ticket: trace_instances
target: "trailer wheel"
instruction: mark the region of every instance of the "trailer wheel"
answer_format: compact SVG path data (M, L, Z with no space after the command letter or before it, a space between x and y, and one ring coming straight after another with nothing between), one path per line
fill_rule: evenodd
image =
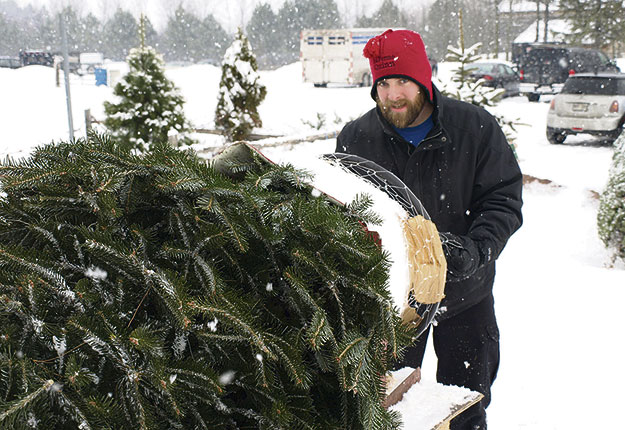
M367 72L363 74L362 79L360 85L362 87L370 87L372 84L372 78L371 74Z
M314 87L318 87L316 88L323 87L323 88L327 87L327 83L314 83Z
M540 93L528 93L527 95L528 101L533 102L538 102L540 98Z

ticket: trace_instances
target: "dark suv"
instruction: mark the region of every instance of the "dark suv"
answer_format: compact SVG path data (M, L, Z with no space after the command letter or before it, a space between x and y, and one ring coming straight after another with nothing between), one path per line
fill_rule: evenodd
M568 47L564 45L550 44L530 44L525 46L517 61L521 80L521 92L526 94L529 101L538 101L541 94L554 94L558 92L568 77L577 73L595 72L620 72L619 68L601 51L593 49L573 47Z

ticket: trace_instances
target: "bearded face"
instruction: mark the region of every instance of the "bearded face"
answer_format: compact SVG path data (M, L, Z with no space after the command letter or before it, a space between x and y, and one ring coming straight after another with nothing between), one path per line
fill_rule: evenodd
M409 81L416 89L400 92L399 95L392 95L387 89L389 83L382 82L378 87L378 93L376 98L376 102L385 118L397 128L404 128L412 126L424 107L426 101L424 94L414 82Z

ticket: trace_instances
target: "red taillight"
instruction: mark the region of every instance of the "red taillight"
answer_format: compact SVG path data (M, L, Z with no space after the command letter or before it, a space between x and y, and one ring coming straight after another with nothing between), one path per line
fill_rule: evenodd
M576 72L574 71L576 70L570 69L568 73L569 76L575 75Z
M619 110L619 102L616 100L614 100L610 106L609 111L611 113L617 113Z
M524 80L524 71L525 70L521 69L519 71L519 76L520 80Z
M489 81L493 80L493 77L489 75L484 75L483 77L484 79Z
M550 110L554 110L555 108L555 98L551 100L550 106Z

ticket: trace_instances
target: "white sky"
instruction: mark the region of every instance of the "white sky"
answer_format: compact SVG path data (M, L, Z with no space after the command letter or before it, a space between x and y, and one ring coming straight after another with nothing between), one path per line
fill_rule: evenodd
M256 4L263 3L270 4L276 13L285 0L182 0L178 1L164 0L137 0L133 1L117 0L14 0L21 6L29 4L38 7L45 6L52 11L57 11L68 5L83 14L91 12L101 19L110 17L119 6L128 10L136 16L143 12L147 15L158 31L166 25L167 17L172 15L180 2L186 9L194 11L202 17L210 13L223 25L226 31L233 32L237 26L244 25L249 20ZM354 21L356 17L364 14L369 15L381 5L384 0L335 0L342 16L350 23ZM420 10L423 5L429 5L434 0L394 0L395 4L402 9L408 11Z

